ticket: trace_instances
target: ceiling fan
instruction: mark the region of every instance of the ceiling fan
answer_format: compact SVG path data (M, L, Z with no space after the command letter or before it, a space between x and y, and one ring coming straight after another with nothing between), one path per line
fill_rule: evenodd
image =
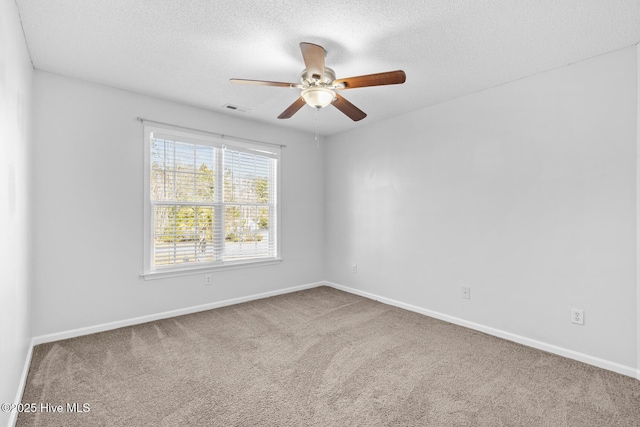
M291 83L241 79L230 79L230 83L237 84L296 88L301 90L301 96L277 117L280 119L287 119L293 116L305 103L314 108L319 109L332 105L353 120L358 121L366 117L366 114L339 94L338 91L355 88L396 84L403 84L407 78L405 72L401 70L359 76L339 79L335 79L335 72L324 64L326 52L322 46L310 43L302 42L300 46L306 69L302 71L301 83Z

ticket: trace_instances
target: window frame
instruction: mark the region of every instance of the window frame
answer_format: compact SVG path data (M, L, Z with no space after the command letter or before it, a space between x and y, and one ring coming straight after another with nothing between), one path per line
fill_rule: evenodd
M144 124L143 128L144 136L144 202L143 233L144 237L143 252L143 271L141 275L145 280L197 274L225 270L276 264L282 262L281 247L281 147L274 144L254 142L247 142L234 138L213 136L200 131L192 130L187 131L168 127ZM165 203L151 200L151 143L154 132L176 138L177 141L209 146L219 149L227 149L254 153L258 154L262 152L267 153L277 161L273 175L275 182L275 211L271 214L275 216L275 231L271 230L271 238L275 239L274 250L274 256L226 261L222 260L215 260L210 262L192 263L187 265L155 266L153 260L154 255L153 214L154 205ZM214 206L218 207L218 215L224 217L225 206L235 204L221 199L216 202L187 202L188 205ZM216 186L223 187L219 178L225 172L221 168L223 156L219 155L214 170L217 182ZM226 244L224 226L221 226L221 248ZM165 204L173 204L170 200ZM184 202L175 202L179 204Z

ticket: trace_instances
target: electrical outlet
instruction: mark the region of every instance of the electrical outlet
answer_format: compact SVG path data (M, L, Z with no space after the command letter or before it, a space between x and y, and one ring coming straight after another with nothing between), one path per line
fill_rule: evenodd
M206 275L205 276L205 285L211 285L212 283L212 275L210 274Z
M580 325L584 325L584 310L576 309L571 309L571 323Z
M461 290L461 297L465 299L470 299L470 287L462 287Z
M357 274L358 272L358 268L356 264L353 264L352 267L352 274Z

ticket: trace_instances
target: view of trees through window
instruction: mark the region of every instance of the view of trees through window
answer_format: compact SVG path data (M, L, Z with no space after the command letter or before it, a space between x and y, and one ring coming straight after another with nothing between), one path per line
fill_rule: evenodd
M151 166L150 193L153 215L153 261L155 266L168 266L178 264L251 259L274 256L273 231L271 225L275 217L275 159L250 152L157 138L151 138Z

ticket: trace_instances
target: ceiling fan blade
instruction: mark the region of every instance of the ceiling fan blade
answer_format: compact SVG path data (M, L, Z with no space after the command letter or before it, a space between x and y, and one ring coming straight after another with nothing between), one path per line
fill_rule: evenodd
M334 84L343 84L345 89L374 86L397 84L403 84L406 80L406 75L404 71L400 70L385 72L381 73L338 79L334 81Z
M324 80L324 65L325 51L323 47L312 43L301 42L300 47L305 64L308 76L321 80Z
M362 111L343 97L336 92L336 97L332 103L334 106L354 121L358 121L364 119L367 114Z
M293 116L300 108L306 104L305 100L301 97L300 97L284 111L278 116L278 119L287 119Z
M288 87L295 87L298 85L295 83L276 82L270 81L253 80L243 79L230 79L230 83L234 84L251 85L267 86Z

